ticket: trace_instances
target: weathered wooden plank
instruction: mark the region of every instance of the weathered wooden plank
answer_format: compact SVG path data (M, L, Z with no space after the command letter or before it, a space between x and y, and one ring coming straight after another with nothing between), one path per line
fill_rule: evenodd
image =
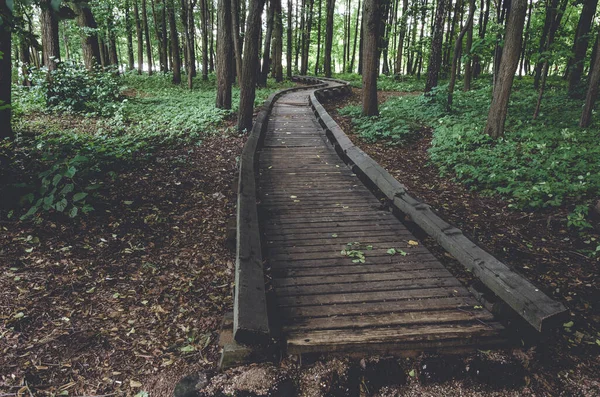
M484 310L467 310L451 309L449 310L419 311L377 314L368 314L314 318L297 319L293 324L284 326L283 331L287 333L296 332L301 332L306 333L315 330L334 330L402 326L406 326L420 324L427 324L442 325L446 323L454 323L493 322L494 318L492 314Z
M313 295L282 297L277 298L277 305L280 307L322 305L327 305L347 303L376 302L386 301L445 297L468 296L469 292L463 287L453 287L439 288L415 289L396 290L388 291L362 292L334 294Z

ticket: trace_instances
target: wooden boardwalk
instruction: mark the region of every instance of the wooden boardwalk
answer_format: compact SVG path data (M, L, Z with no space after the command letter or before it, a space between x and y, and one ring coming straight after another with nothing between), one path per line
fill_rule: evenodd
M289 353L342 352L410 354L423 351L460 351L503 343L502 327L487 310L483 309L464 286L455 278L359 180L338 156L327 140L309 105L309 90L288 93L277 100L271 113L263 146L260 150L258 186L259 214L264 258L275 296L271 321L279 327Z

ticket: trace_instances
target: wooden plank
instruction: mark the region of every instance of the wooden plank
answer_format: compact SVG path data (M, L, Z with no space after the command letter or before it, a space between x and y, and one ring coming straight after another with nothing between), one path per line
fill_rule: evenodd
M441 270L435 270L427 269L427 271L399 271L384 273L376 272L378 273L355 274L331 276L314 276L294 277L276 278L272 280L273 285L275 289L294 286L304 286L308 285L312 286L334 284L356 283L382 281L405 280L425 278L453 277L450 272L445 269Z
M312 318L296 319L292 325L287 325L282 328L285 333L299 332L306 333L315 330L333 330L383 327L404 326L420 324L425 324L442 325L446 323L457 323L464 322L471 323L475 321L480 322L493 322L494 318L492 314L484 310L467 310L451 309L449 310L415 311L408 312L373 314L369 314Z
M320 266L313 267L305 266L293 266L273 265L271 270L274 278L291 277L297 277L321 275L323 276L334 275L366 274L371 273L391 273L404 270L439 269L444 269L440 262L432 261L417 263L411 262L387 264L353 264L338 266L330 266L326 267Z
M470 296L464 296L462 297L451 297L396 301L369 302L329 305L323 305L279 308L279 311L285 319L286 323L292 324L298 319L334 316L355 315L381 313L438 310L460 309L469 311L478 310L473 307L481 305L475 299Z
M375 302L415 299L449 297L468 296L469 292L463 287L457 287L418 289L410 289L391 291L377 292L362 292L335 294L313 295L281 297L276 300L279 307L292 307L319 305L326 305L348 303Z
M375 281L365 281L361 283L328 284L322 285L310 285L279 287L275 289L277 298L284 297L307 296L364 292L380 292L419 289L457 287L462 287L461 283L453 277L427 277L427 278Z

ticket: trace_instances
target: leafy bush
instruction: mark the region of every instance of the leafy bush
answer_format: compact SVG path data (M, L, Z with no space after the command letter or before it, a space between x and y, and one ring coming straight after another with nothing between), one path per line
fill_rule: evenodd
M491 87L487 84L478 84L479 88L469 92L455 91L454 110L448 114L445 108L445 87L441 87L430 96L408 96L392 98L381 107L380 123L393 132L393 126L403 125L412 128L419 125L432 127L434 132L430 156L443 174L450 174L460 181L487 194L498 194L510 201L513 207L533 209L561 205L567 202L584 203L600 195L600 147L597 143L600 137L597 121L590 129L580 129L577 125L581 109L581 101L569 99L566 95L563 82L558 79L550 81L542 105L542 112L538 120L532 120L537 92L532 89L531 79L527 78L515 81L504 138L495 141L483 133L491 96ZM374 127L357 119L356 123L359 132L375 139L387 139L386 133L372 133ZM571 226L586 227L581 210L573 213L570 218ZM346 109L347 114L352 114L353 109Z

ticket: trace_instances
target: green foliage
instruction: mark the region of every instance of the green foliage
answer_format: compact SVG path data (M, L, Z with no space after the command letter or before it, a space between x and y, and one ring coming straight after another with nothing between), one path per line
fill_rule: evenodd
M415 130L410 128L407 124L393 124L389 118L383 117L361 117L361 106L349 106L340 110L340 115L350 116L362 139L370 143L380 140L386 140L393 144L397 144L405 141L413 137Z
M416 76L387 75L379 75L377 82L377 87L379 91L394 91L409 92L422 91L426 81L417 78ZM343 80L348 81L354 88L362 88L362 76L357 74L349 73L344 74L338 74L333 77Z
M487 84L469 92L455 91L454 112L446 112L446 87L437 88L430 96L406 96L389 99L381 108L381 114L375 123L355 118L358 131L369 140L384 139L393 139L389 132L374 131L374 125L382 124L391 131L398 126L407 126L411 131L426 126L433 128L433 139L430 151L431 161L438 166L442 174L448 174L471 187L487 194L497 194L508 200L513 207L533 209L561 205L568 203L580 203L569 218L569 224L582 229L588 226L583 208L585 203L600 195L600 148L597 143L600 137L597 123L585 131L577 126L581 109L580 101L570 99L566 96L563 82L558 79L549 81L540 117L534 121L531 116L535 105L537 92L532 89L530 79L516 80L510 104L505 136L499 140L494 140L483 134L491 97L491 87ZM347 108L344 112L357 118L357 109Z

